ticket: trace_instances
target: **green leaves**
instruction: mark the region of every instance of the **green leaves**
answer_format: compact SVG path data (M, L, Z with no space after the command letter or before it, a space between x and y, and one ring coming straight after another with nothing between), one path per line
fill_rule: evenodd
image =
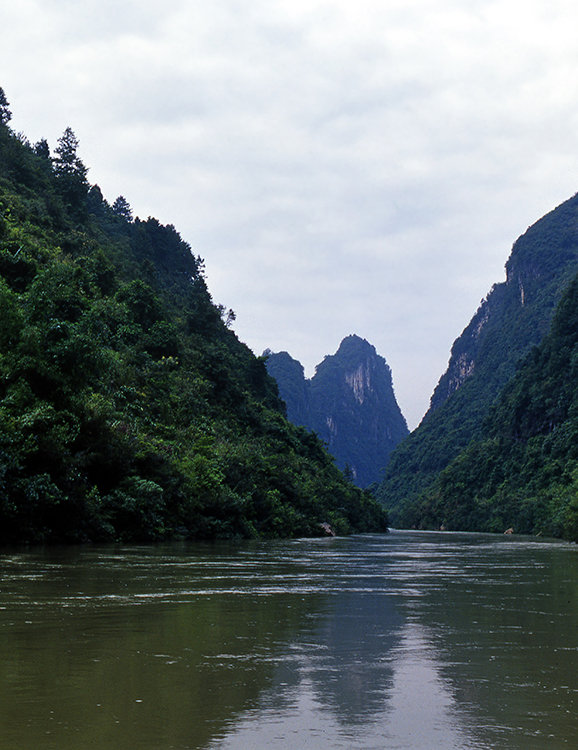
M53 161L53 167L56 178L58 190L68 204L71 209L77 211L85 206L89 186L86 178L88 170L78 156L77 152L79 141L71 128L67 127L62 136L58 141L58 145L55 151L56 155Z
M321 533L319 524L326 521L346 532L384 529L385 513L341 476L317 438L285 421L274 383L267 375L264 364L240 343L213 303L203 277L203 263L174 229L153 219L131 221L128 204L119 200L111 208L95 185L89 192L86 169L77 156L78 140L69 128L59 142L52 167L47 147L33 149L0 128L0 542L115 540L157 540L174 536L195 538L273 536Z
M497 485L490 486L491 473L478 483L476 462L468 447L472 441L485 447L484 457L494 456L488 437L504 441L505 456L495 459L495 467L502 465L508 475L496 503L511 515L520 511L523 493L542 504L545 478L556 463L545 455L541 460L534 454L532 444L547 448L555 432L563 429L576 406L576 383L573 354L576 350L577 308L575 293L563 300L555 318L556 307L578 269L578 196L573 197L534 224L515 244L507 264L507 281L494 287L454 345L449 366L432 397L432 407L420 425L394 453L377 494L391 511L394 525L419 525L438 528L440 524L471 530L486 528L493 523L487 500L498 496ZM532 519L525 513L524 528L531 531L543 515L540 510ZM517 456L519 443L528 447L523 459ZM561 451L571 457L570 442ZM511 490L512 501L508 504L506 491ZM461 502L462 511L453 507Z
M13 115L9 109L9 103L6 98L4 90L0 86L0 125L7 125Z
M431 490L423 494L418 504L402 511L404 520L411 520L422 526L444 526L449 529L500 531L512 526L519 533L538 533L564 537L578 541L578 508L576 502L578 487L578 369L574 366L578 342L576 311L578 307L578 276L566 289L548 335L527 357L492 409L479 439L473 441L437 478Z

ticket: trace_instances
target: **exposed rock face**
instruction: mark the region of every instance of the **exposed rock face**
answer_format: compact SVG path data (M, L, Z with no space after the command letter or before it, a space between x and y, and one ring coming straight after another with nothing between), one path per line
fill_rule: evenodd
M454 344L446 373L440 379L430 401L430 412L435 410L440 406L474 373L480 341L483 337L483 333L490 316L490 303L486 298L481 304L472 320L461 336Z
M407 425L396 401L393 390L391 372L384 358L378 355L374 347L362 338L352 335L343 340L336 354L327 357L317 366L315 376L310 380L305 379L302 366L285 352L274 354L268 352L267 369L277 380L281 396L287 405L287 413L290 420L316 432L327 444L339 467L350 471L353 479L358 485L364 487L380 479L392 449L408 434Z
M517 365L533 346L538 345L549 328L554 311L563 291L578 269L578 194L532 225L514 244L506 266L506 281L493 286L468 325L454 343L447 370L442 376L431 398L430 408L419 426L395 452L389 464L379 495L388 509L393 523L403 522L402 508L410 508L432 484L441 471L476 437L493 404L504 387L516 371Z
M453 345L447 371L441 378L431 398L429 414L437 409L479 369L483 368L491 357L504 371L504 376L497 383L494 395L514 371L516 362L534 345L538 344L547 330L562 289L569 280L576 266L578 237L577 226L578 194L531 226L514 244L506 266L506 281L493 286L468 325ZM501 351L503 355L500 363L496 354Z

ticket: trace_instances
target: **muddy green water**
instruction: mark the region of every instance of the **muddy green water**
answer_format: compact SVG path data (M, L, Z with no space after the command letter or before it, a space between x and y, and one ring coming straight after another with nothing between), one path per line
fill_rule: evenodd
M468 534L396 532L383 536L229 545L178 544L156 547L94 547L0 552L0 750L134 750L364 748L553 750L578 746L578 547L559 542Z

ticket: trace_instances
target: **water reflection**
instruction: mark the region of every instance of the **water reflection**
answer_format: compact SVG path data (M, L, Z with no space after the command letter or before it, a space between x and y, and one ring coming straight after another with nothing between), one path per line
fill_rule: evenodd
M578 731L574 723L578 665L578 557L575 546L477 535L395 533L388 536L272 543L40 550L0 556L0 750L138 747L143 750L267 748L465 748L554 749L578 746Z
M446 687L419 626L409 623L395 646L378 658L378 652L372 652L372 663L342 663L337 683L328 688L321 678L327 677L325 668L301 669L302 677L286 690L281 714L278 695L284 683L278 682L263 695L259 705L231 723L228 731L209 746L215 750L234 750L257 747L278 748L308 748L314 750L331 747L355 750L387 749L420 750L439 747L448 750L483 749L491 746L474 738L470 729L472 717L459 710L453 697ZM355 710L345 702L350 695L355 697ZM347 711L340 710L345 704Z
M469 707L476 715L475 736L478 742L490 742L490 747L550 748L578 746L578 733L575 725L578 664L578 551L575 546L519 538L511 541L492 536L457 536L456 543L443 546L457 563L457 571L445 581L429 580L428 594L415 610L420 621L426 623L440 663L440 674L461 707ZM431 541L438 545L444 541L438 538Z

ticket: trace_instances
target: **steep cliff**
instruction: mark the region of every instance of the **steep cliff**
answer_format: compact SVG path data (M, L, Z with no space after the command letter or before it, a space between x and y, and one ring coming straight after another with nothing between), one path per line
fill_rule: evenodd
M281 396L287 405L287 413L290 420L316 432L327 445L339 467L350 471L355 482L363 488L379 479L393 449L408 433L407 426L395 398L393 390L391 372L384 358L378 355L374 347L362 338L352 335L345 338L335 354L327 357L317 366L315 375L309 380L305 379L301 365L284 352L276 354L268 353L267 369L277 380Z
M574 196L534 224L515 243L506 266L506 281L494 286L452 348L448 369L441 378L431 398L430 408L420 425L394 453L379 491L380 500L391 510L394 524L403 525L416 521L411 508L421 493L427 492L440 472L477 436L490 408L506 384L515 373L517 365L532 347L540 342L549 329L554 311L563 291L578 268L578 197Z
M550 331L539 346L533 349L504 389L481 429L481 433L438 477L431 488L411 509L414 525L452 530L502 531L511 527L518 533L560 536L578 542L578 274L567 289L557 309Z

